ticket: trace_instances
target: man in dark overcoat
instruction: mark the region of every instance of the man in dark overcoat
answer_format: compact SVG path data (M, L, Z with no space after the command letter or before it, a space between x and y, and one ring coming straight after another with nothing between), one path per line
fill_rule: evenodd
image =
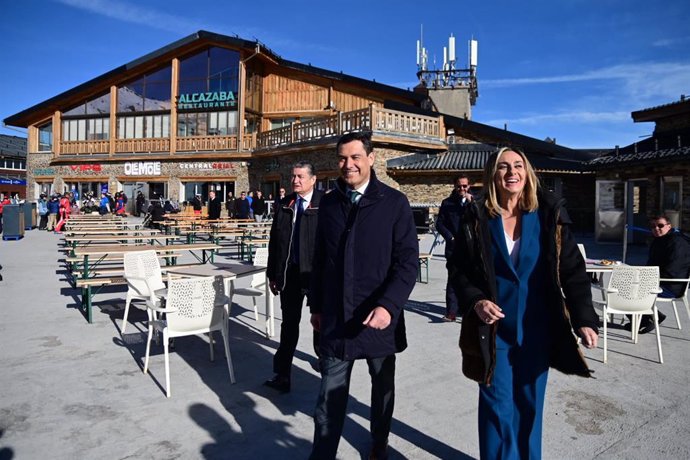
M467 208L472 199L472 195L469 192L469 179L467 175L462 174L454 178L454 189L450 196L442 201L438 218L436 222L436 229L441 234L445 241L445 254L446 260L450 260L455 246L455 240L460 232L462 219ZM459 307L457 295L452 285L449 280L446 285L446 315L443 317L443 321L452 322L456 321Z
M307 162L298 162L293 166L291 180L293 193L283 198L275 214L271 228L267 274L270 289L275 295L280 294L282 321L280 336L280 344L274 356L273 363L274 378L266 381L266 385L282 393L290 392L291 386L291 372L293 359L299 337L299 328L305 296L309 290L319 205L323 192L314 189L316 177L313 165Z
M335 458L345 419L350 377L355 360L366 359L372 383L372 395L370 420L372 441L370 458L386 458L388 441L394 405L395 355L407 347L403 309L417 279L419 254L415 223L409 203L405 195L379 181L373 169L375 158L369 133L355 132L344 135L337 144L337 155L340 177L334 190L324 196L320 204L310 298L313 327L320 332L320 368L322 379L315 414L314 446L310 458L322 460Z

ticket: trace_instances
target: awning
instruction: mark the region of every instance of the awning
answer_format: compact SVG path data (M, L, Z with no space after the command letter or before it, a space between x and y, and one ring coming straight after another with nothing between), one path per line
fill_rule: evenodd
M26 185L26 180L23 179L9 178L0 177L0 185L16 185L20 186L22 185Z

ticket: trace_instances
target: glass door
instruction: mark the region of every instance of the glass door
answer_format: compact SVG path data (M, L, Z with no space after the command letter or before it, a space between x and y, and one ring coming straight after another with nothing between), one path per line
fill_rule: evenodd
M682 221L681 209L682 210L682 176L664 176L661 180L661 198L660 209L668 218L674 228L680 228L680 224Z

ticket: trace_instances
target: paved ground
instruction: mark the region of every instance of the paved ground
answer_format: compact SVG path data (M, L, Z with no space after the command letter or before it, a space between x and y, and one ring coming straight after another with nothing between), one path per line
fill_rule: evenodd
M270 459L305 458L309 454L313 427L311 417L319 381L314 365L308 322L304 319L290 395L277 395L261 384L271 373L271 359L277 341L264 339L252 315L250 298L238 298L232 312L231 343L238 384L230 385L220 346L215 363L209 362L206 338L179 338L171 358L172 399L166 399L162 387L164 376L162 349L156 347L149 376L142 373L144 312L134 309L134 324L125 336L120 335L124 290L98 295L94 324L89 325L75 305L75 293L66 282L58 250L59 235L32 230L20 241L0 241L0 261L5 279L0 285L0 459L10 459L194 458ZM690 408L688 386L690 379L690 322L686 313L681 313L684 330L676 329L672 316L661 326L665 363L658 365L654 335L643 335L637 345L630 344L620 329L612 330L608 365L602 364L602 348L585 352L597 379L582 379L551 372L545 412L544 457L556 459L608 458L690 458ZM445 275L441 246L431 263L430 283L416 285L406 312L410 348L398 357L396 409L391 438L392 458L425 459L457 459L478 457L476 426L477 386L461 376L458 343L460 324L443 323ZM368 450L369 383L365 363L355 365L348 416L338 458L359 460ZM591 239L582 238L591 257L621 258L621 247L594 245ZM628 256L628 262L644 261L645 247L638 247ZM431 245L429 237L421 243L423 250Z

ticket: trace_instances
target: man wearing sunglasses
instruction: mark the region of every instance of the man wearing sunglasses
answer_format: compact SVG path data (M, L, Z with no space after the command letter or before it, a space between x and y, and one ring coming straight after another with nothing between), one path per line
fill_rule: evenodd
M690 273L690 245L682 235L674 230L667 216L659 215L650 220L651 231L654 238L651 244L647 264L649 266L659 266L660 278L687 278ZM666 298L675 298L682 297L685 289L685 283L667 283L660 285L663 292L658 296ZM640 323L640 334L654 331L654 325L652 315L644 315ZM659 311L659 325L665 320L666 316Z
M455 244L455 239L460 231L460 226L465 210L472 199L468 176L463 173L453 179L454 189L449 197L443 200L439 211L439 215L436 224L437 231L442 235L445 241L445 256L448 261L451 257ZM458 311L458 300L454 289L450 283L446 284L446 314L442 319L447 322L455 322Z

